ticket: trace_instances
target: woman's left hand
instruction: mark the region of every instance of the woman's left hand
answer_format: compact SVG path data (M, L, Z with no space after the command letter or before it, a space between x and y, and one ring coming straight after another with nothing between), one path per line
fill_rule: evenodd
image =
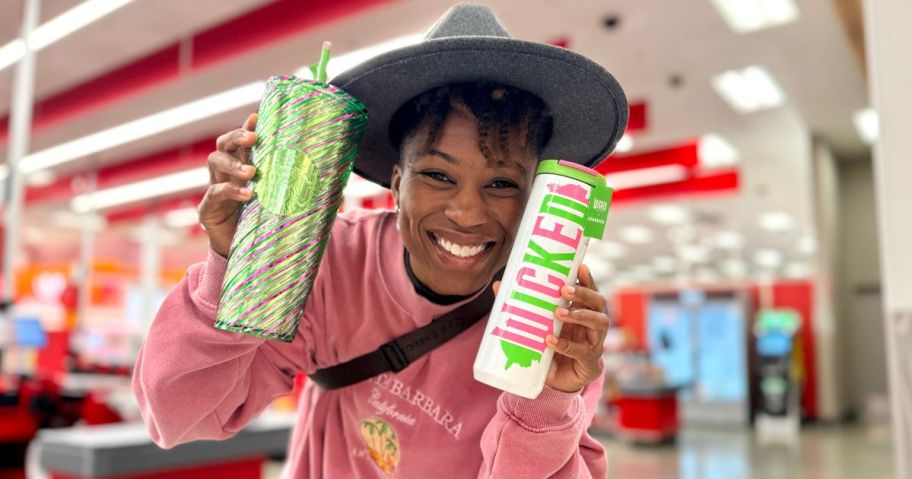
M545 343L556 352L545 384L553 389L565 392L577 392L603 374L602 362L603 345L609 326L609 319L606 313L606 302L603 296L599 294L588 267L583 264L579 269L577 286L563 286L561 296L571 302L569 308L556 308L555 317L564 323L559 338L549 334Z
M563 298L571 302L569 308L556 308L554 317L564 323L559 338L549 334L546 339L546 345L556 351L546 380L546 386L564 392L577 392L603 374L601 359L603 352L603 345L609 326L609 319L606 312L606 300L598 292L588 267L582 264L578 273L578 286L563 286L561 293ZM501 281L495 281L493 287L495 295L499 290Z

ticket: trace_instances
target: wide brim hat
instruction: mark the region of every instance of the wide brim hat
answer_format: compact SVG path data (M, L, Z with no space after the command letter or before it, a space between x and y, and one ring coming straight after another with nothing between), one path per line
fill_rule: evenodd
M553 118L553 133L542 153L542 158L560 158L593 167L610 153L623 134L628 118L627 100L621 87L610 73L594 61L564 48L511 38L490 9L481 5L461 4L450 8L428 32L422 42L382 54L336 76L329 82L343 89L366 105L370 117L354 167L356 174L389 188L393 165L399 162L399 150L390 135L390 122L401 106L421 93L448 84L478 81L489 81L515 87L536 95L548 106Z

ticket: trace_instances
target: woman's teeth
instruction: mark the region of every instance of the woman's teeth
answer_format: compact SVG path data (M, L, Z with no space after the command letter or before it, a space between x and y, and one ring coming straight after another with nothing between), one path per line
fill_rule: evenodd
M470 246L457 245L441 238L437 238L437 243L447 251L455 256L462 258L467 258L475 256L485 250L485 244Z

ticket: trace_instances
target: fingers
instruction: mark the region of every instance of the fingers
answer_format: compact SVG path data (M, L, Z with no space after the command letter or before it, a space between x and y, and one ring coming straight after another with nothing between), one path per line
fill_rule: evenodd
M498 294L502 281L494 281L492 285L492 288L495 296Z
M236 202L244 202L250 200L253 195L252 191L245 187L228 182L224 182L211 185L208 190L205 198L215 203Z
M210 182L214 184L231 181L238 185L242 185L251 180L254 175L256 170L254 166L244 163L241 159L226 153L219 151L215 151L209 154L208 160L210 175Z
M254 131L257 123L258 117L258 113L251 113L245 121L242 128L249 131Z
M580 285L593 290L594 291L598 291L597 285L592 277L590 268L586 265L582 264L579 269L578 274L578 281Z
M546 344L557 353L575 360L580 366L586 370L584 375L594 377L597 372L600 368L599 361L601 353L594 348L584 343L563 337L559 338L553 335L546 336Z
M252 179L255 173L255 168L250 165L250 149L256 141L256 134L251 130L255 128L257 120L257 114L252 114L247 117L242 127L222 135L216 140L216 150L209 155L208 159L210 175L210 184L232 181L238 184L243 184Z
M555 311L555 318L565 323L575 324L584 328L587 341L593 346L601 343L609 328L610 324L610 320L606 314L586 309L579 309L557 308Z
M227 153L233 153L243 148L251 148L255 142L256 134L252 131L242 128L238 128L222 135L217 138L216 143L217 150Z
M587 309L603 313L606 309L606 302L603 296L596 291L582 285L572 286L566 285L562 287L561 293L563 298L572 302L572 307Z

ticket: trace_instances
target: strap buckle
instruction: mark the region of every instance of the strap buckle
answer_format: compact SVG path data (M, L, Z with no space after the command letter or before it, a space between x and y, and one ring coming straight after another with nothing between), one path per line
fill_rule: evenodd
M395 340L380 346L380 350L393 372L399 372L406 368L410 363L410 362L401 346Z

